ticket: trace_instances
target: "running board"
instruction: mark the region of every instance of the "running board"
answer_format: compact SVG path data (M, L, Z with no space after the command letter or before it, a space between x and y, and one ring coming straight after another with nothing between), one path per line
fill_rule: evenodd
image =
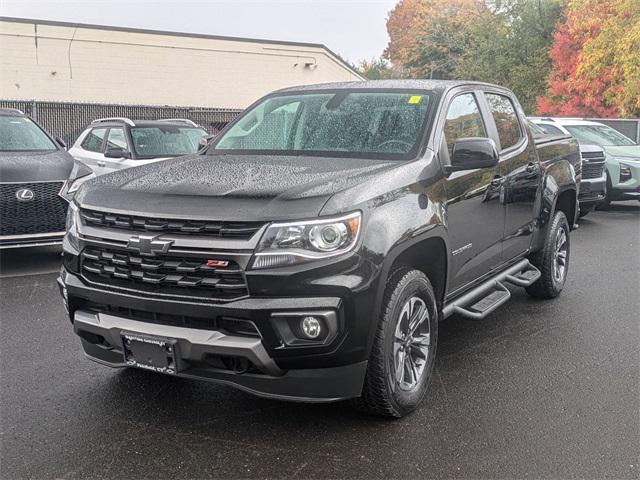
M453 314L458 314L462 316L476 320L483 319L500 306L510 300L511 294L504 284L505 282L522 287L528 287L540 278L541 272L527 260L523 259L516 264L456 299L443 309L443 317L446 318Z

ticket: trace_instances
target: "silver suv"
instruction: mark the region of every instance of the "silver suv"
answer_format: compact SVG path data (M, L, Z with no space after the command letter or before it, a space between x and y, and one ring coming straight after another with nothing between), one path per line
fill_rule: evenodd
M133 120L120 117L96 119L78 138L69 151L72 156L89 167L97 175L167 159L173 157L196 153L201 146L200 139L207 135L206 131L191 120L184 119L148 120Z

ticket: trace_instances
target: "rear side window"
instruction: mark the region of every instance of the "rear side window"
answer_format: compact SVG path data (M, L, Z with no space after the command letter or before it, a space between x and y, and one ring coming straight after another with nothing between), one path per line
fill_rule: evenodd
M510 148L517 144L522 137L522 132L518 118L514 107L510 99L503 95L488 93L486 97L496 125L501 146L503 150Z
M109 131L106 150L127 150L127 144L123 128L111 128Z
M86 150L94 152L102 152L103 142L106 132L106 128L95 128L97 129L92 129L82 142L81 147Z
M474 95L470 93L460 95L454 98L449 106L444 127L444 133L450 158L452 156L453 146L458 139L473 137L487 137L481 114Z

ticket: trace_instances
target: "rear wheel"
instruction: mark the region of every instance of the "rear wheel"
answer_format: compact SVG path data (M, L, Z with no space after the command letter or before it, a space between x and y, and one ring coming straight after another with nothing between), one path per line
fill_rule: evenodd
M433 289L427 277L420 271L407 268L402 268L391 275L385 294L383 307L368 364L365 380L361 397L352 401L356 408L367 413L382 416L399 418L414 410L424 397L431 379L434 365L437 341L438 314L437 305Z
M530 286L526 288L527 293L535 297L548 299L558 297L564 286L568 270L570 254L569 227L565 214L559 210L555 214L547 232L543 248L539 251L530 256L531 263L539 269L541 273L540 278Z

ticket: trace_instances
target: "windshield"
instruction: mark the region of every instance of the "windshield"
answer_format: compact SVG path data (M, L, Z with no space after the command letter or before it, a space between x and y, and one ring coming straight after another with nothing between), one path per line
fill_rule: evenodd
M405 158L416 154L423 130L430 97L425 93L375 92L335 92L298 94L268 97L243 115L227 132L218 139L209 154L219 151L227 151L253 153L267 151L282 154L335 154L339 156Z
M168 126L159 126L157 127L137 127L131 128L131 134L135 153L138 158L144 158L178 156L196 153L200 149L199 139L208 133L204 130L199 128Z
M58 149L51 139L28 117L0 115L0 151L10 152L15 151L50 151Z
M616 130L608 126L602 125L584 125L580 126L564 126L579 142L587 144L595 144L601 146L632 146L636 144L630 139Z

